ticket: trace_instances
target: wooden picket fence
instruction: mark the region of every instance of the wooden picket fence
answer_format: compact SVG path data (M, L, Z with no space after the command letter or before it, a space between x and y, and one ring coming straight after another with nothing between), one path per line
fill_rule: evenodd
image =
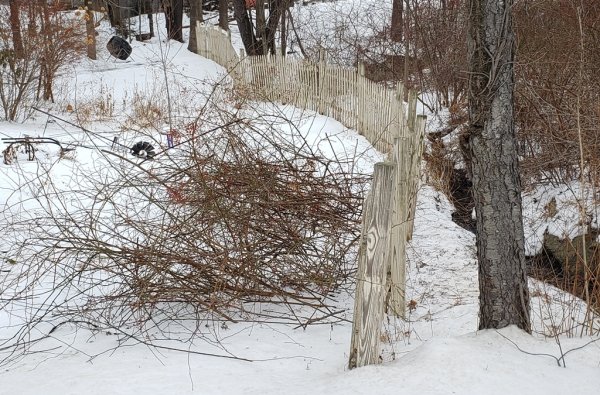
M402 317L405 313L405 285L406 245L412 236L416 206L416 198L419 182L426 118L416 114L416 92L408 91L408 105L403 101L404 89L400 84L395 92L364 78L364 67L359 66L358 70L329 65L324 55L315 63L279 56L238 56L232 46L228 35L217 28L198 25L196 30L201 55L209 58L226 68L233 77L236 86L250 93L258 100L278 102L318 112L336 119L348 127L356 130L381 152L388 153L388 161L375 165L372 188L364 204L363 225L359 253L354 317L349 364L350 368L379 363L380 336L385 312Z
M218 64L228 69L232 69L239 62L239 58L231 43L230 33L217 27L204 25L198 22L196 26L198 53L199 55L212 60Z

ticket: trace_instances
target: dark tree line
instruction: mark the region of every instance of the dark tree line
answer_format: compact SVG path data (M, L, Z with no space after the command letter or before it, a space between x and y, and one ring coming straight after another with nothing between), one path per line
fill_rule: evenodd
M188 49L193 52L197 52L197 46L195 30L197 22L203 22L203 8L218 9L219 15L218 25L225 30L229 30L228 16L231 5L247 55L275 54L277 46L276 39L277 32L281 31L281 48L284 53L288 18L291 17L289 7L293 4L292 0L188 0L190 15L190 35ZM128 1L110 0L99 0L94 3L97 10L100 6L105 7L112 25L118 27L122 27L122 20L128 17L145 14L152 19L152 13L158 11L155 4L159 4L165 15L167 34L169 38L183 43L183 27L184 0L162 0L158 3L147 0L132 0Z
M269 53L276 54L276 44L275 39L277 30L280 25L283 33L285 30L286 18L288 14L288 10L291 4L291 0L268 0L268 17L265 11L266 9L264 0L256 1L256 19L255 24L253 24L246 0L232 0L233 4L235 18L238 25L242 40L247 54L251 56L256 55L263 55Z
M183 43L183 11L184 9L183 4L183 0L162 0L161 2L165 16L167 33L169 39L172 39ZM197 3L197 1L190 1L190 3Z

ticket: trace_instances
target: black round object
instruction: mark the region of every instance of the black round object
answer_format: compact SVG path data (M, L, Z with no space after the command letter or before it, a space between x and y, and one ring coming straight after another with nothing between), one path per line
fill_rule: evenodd
M153 145L145 141L141 141L136 143L132 146L130 150L131 154L138 157L152 159L156 153Z
M202 9L205 11L215 11L219 9L219 0L204 0L202 3Z
M132 52L132 48L130 44L126 40L122 38L117 36L113 36L108 42L106 46L110 54L116 58L122 60L126 60L130 56Z

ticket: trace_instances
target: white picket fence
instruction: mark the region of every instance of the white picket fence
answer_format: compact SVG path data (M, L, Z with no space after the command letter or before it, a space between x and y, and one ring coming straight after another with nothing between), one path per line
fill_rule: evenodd
M376 164L372 188L364 204L363 226L359 254L356 295L349 368L379 363L381 329L385 310L397 316L405 316L405 285L406 245L412 236L426 118L416 115L416 93L409 91L407 104L403 101L404 93L402 85L394 92L365 78L362 65L357 70L327 64L325 56L315 63L279 56L238 56L232 46L228 34L217 28L198 25L196 31L201 55L211 59L226 68L233 77L235 85L250 93L258 100L278 102L318 112L336 119L348 127L356 130L381 152L388 153L388 161Z
M231 43L230 33L217 27L204 25L198 22L196 26L198 53L199 55L212 60L218 64L230 70L239 62L239 58Z
M234 71L239 83L254 88L255 93L266 100L292 104L297 107L308 109L334 118L347 126L360 132L380 151L389 152L393 143L392 137L404 122L404 108L402 100L403 90L397 92L387 89L364 78L363 73L354 69L340 67L327 64L323 56L317 64L280 56L255 56L242 58L238 66Z

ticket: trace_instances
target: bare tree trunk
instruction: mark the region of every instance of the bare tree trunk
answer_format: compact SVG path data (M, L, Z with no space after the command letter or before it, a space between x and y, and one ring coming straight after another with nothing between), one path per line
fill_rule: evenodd
M85 17L86 21L87 46L87 55L89 59L95 60L97 59L96 42L95 26L94 21L94 16L92 10L92 2L89 0L86 2L87 8Z
M261 43L266 43L267 39L266 38L266 23L265 4L265 0L257 0L256 3L256 34Z
M249 56L260 55L262 54L262 49L260 45L258 45L254 30L246 8L245 0L233 0L234 12L238 27L246 52Z
M50 11L46 0L39 0L38 5L42 20L41 27L41 31L45 38L42 48L43 48L43 56L40 67L40 78L43 88L43 100L54 102L52 86L53 88L53 81L56 70L52 69L53 66L51 61L48 60L52 58L51 50L49 47L51 41L52 29L50 19Z
M280 21L281 15L285 9L286 0L269 0L269 16L266 29L266 40L265 47L270 53L274 55L276 53L275 38L276 31Z
M107 12L111 26L121 28L122 21L121 21L119 9L117 6L113 6L113 5L111 1L107 1L106 6L107 4Z
M529 296L525 266L520 183L516 141L514 130L513 98L514 80L513 64L514 54L514 38L511 10L514 0L469 0L469 124L468 146L471 157L471 169L477 221L477 252L479 264L480 311L480 329L505 327L514 324L526 331L531 332L529 314Z
M15 53L15 56L19 58L23 56L24 49L21 31L20 14L20 0L9 0L10 22L13 41L13 45Z
M163 8L165 16L167 32L168 38L181 42L183 42L182 24L183 16L183 0L163 0Z
M404 60L403 83L405 88L404 91L404 100L407 101L408 99L408 93L410 85L409 83L410 55L410 39L412 35L409 36L410 30L410 9L410 0L402 0L406 2L406 14L403 19L404 27L403 31L404 39Z
M287 45L287 36L286 21L287 23L286 12L288 7L287 0L283 0L284 4L282 5L283 9L283 11L281 14L280 40L281 50L281 55L284 56L286 55Z
M228 5L229 1L227 0L219 0L219 27L224 30L229 30L228 15Z
M198 53L198 47L196 33L196 26L197 22L203 22L202 0L189 0L190 10L190 33L188 45L187 49L194 53Z
M391 31L391 39L397 42L401 42L403 37L403 0L393 0L392 8Z
M150 36L153 37L155 36L154 31L154 23L152 11L150 11L147 15L149 24Z

